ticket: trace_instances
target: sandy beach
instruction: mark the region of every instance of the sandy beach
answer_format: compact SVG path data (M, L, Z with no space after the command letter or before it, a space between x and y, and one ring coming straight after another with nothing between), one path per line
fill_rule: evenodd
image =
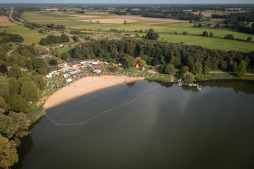
M76 98L89 93L102 89L114 86L121 84L130 83L136 81L144 80L144 78L142 77L137 77L117 76L96 76L92 77L86 77L74 82L68 86L65 87L59 90L49 97L47 99L44 105L44 109L49 109L53 107L64 103L68 101Z

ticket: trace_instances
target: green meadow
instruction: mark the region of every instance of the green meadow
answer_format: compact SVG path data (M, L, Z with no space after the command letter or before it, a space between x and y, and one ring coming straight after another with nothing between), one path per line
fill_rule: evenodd
M153 29L160 34L160 40L162 40L177 43L183 42L190 45L200 45L207 48L214 49L244 51L248 52L254 50L254 43L247 42L245 41L248 37L252 37L254 40L254 35L247 34L223 29L214 29L206 23L202 23L203 27L199 28L193 28L194 23L169 23L158 21L150 21L139 19L134 22L130 22L126 24L120 23L99 23L89 22L89 20L104 19L115 19L111 17L117 16L103 12L88 12L85 14L81 14L70 12L63 13L59 12L25 12L23 16L26 21L31 22L42 24L48 24L52 23L66 26L66 28L74 29L87 30L95 33L99 31L102 32L107 32L111 30L111 29L115 29L131 33L139 33L134 31L139 31L142 29L143 32L149 29ZM20 31L21 35L24 35L27 42L37 42L41 37L45 37L45 35L33 36L37 39L32 41L33 37L27 36L25 32ZM205 31L214 33L214 38L205 37L199 36ZM222 39L228 34L233 34L235 39L239 40L230 40ZM181 35L183 31L187 31L189 35ZM32 33L36 34L36 30L28 30ZM208 23L217 23L217 20L213 21L213 20ZM177 31L180 35L173 34Z

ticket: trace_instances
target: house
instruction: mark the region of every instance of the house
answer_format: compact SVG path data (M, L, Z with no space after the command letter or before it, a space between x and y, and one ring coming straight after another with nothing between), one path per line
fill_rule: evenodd
M139 64L137 63L135 63L135 68L139 68Z

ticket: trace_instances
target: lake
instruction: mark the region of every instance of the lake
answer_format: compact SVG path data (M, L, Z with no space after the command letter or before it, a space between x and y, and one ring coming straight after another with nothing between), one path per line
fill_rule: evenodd
M71 125L56 125L45 116L31 128L31 135L24 138L19 151L21 155L20 162L13 168L22 169L77 169L81 168L96 169L208 169L247 169L254 168L254 81L221 81L208 81L199 83L202 89L198 91L193 87L180 87L176 84L160 84L155 82L141 81L135 83L104 89L76 99L47 111L47 115L58 123ZM78 123L85 123L81 125L73 125Z

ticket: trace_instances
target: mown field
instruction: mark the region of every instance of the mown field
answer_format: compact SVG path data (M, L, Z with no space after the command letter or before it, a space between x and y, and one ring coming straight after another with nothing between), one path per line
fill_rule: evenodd
M18 25L14 25L16 26L9 26L6 28L0 28L0 32L1 32L5 31L10 33L17 34L21 35L24 39L24 43L31 45L32 44L38 45L38 42L43 38L47 37L48 35L52 35L59 36L59 34L54 33L50 33L42 34L37 31L39 30L31 29L30 29L26 27ZM73 43L73 42L72 38L71 41L68 43L62 43L65 44ZM52 45L55 46L57 45Z
M97 32L110 31L111 29L115 29L123 31L133 33L137 33L134 31L139 31L142 29L143 32L149 29L153 29L160 34L160 40L164 40L177 43L182 42L192 45L200 45L212 49L231 50L244 51L248 52L254 50L254 43L246 42L245 41L248 37L252 37L254 40L254 35L247 34L223 29L214 29L206 23L203 23L203 27L199 28L193 28L194 23L191 23L174 20L167 20L141 17L139 16L125 16L111 15L104 12L89 12L85 14L80 14L68 12L65 13L61 12L25 12L23 16L26 21L42 24L47 24L51 23L64 25L68 28L75 29L87 30ZM204 31L213 32L215 38L196 36L191 35L201 35ZM233 34L235 39L240 39L238 40L228 40L222 39L228 34ZM176 35L172 34L176 31L181 34L182 32L187 31L189 35ZM211 24L221 22L221 20L213 20L208 22ZM126 20L128 24L123 24L124 20Z

